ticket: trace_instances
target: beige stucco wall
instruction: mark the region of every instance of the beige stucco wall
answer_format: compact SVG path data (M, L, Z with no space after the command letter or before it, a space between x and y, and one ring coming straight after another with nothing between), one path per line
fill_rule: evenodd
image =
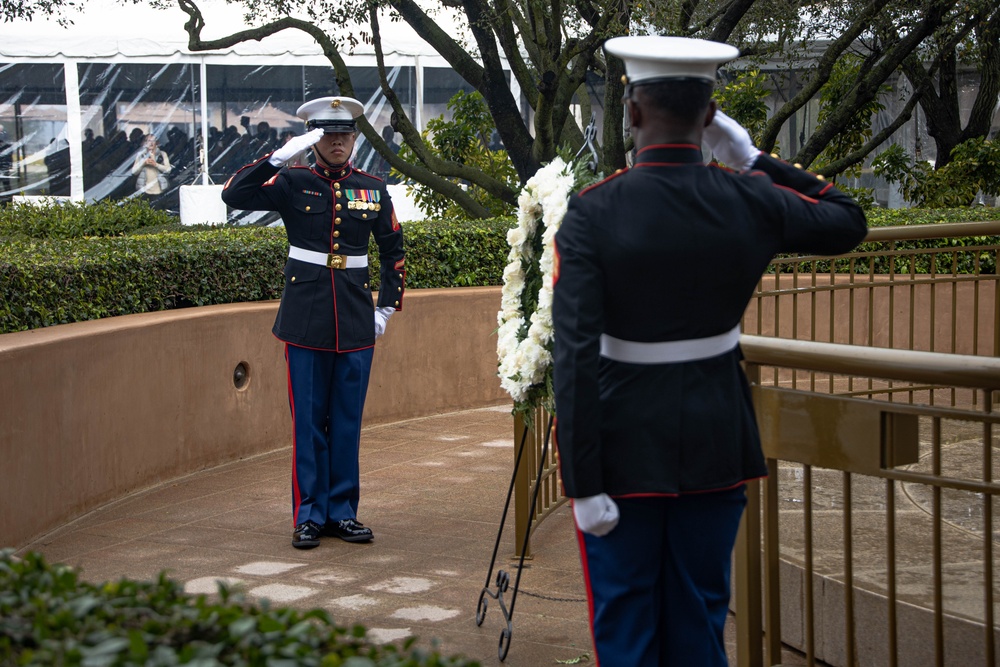
M270 334L277 301L205 307L84 322L0 336L0 546L18 546L99 505L133 491L199 469L289 445L290 425L282 344ZM409 290L404 310L394 315L376 349L365 417L367 425L480 406L500 404L507 400L496 377L495 332L500 288ZM241 361L249 367L249 380L241 390L234 387L233 371Z

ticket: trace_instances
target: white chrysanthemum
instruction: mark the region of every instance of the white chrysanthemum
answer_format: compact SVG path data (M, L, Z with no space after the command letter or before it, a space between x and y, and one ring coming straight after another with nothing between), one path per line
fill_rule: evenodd
M507 241L512 247L519 246L525 242L526 238L525 230L520 225L507 231Z
M543 382L552 362L551 345L553 333L551 310L553 296L552 281L554 266L554 236L566 213L569 199L574 183L572 169L561 158L557 158L536 173L525 185L518 197L518 226L508 231L507 240L510 247L507 266L504 270L501 309L498 313L498 372L502 386L516 402L524 401L533 386ZM534 240L541 224L542 255L537 260L542 279L535 313L522 313L522 294L525 284L525 262L535 263Z

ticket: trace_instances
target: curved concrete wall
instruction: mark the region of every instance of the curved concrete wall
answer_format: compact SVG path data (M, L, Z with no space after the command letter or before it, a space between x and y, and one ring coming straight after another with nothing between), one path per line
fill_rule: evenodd
M270 332L278 302L215 306L121 317L0 335L0 547L20 545L114 498L183 474L289 445L291 428L282 345ZM506 402L496 374L495 332L500 288L464 288L443 290L410 290L404 310L394 314L376 350L365 415L366 425ZM234 383L234 369L243 362L250 373L241 388Z

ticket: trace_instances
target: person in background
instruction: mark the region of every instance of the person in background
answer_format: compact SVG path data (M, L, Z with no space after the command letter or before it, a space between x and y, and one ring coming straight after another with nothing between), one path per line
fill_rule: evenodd
M402 307L405 274L403 235L383 180L354 168L351 161L357 135L356 119L365 109L359 101L349 97L326 97L308 101L297 110L308 131L239 170L226 184L221 198L232 208L276 211L282 216L290 248L284 270L285 284L272 333L284 342L293 430L292 507L293 525L292 546L303 549L319 546L321 536L332 536L348 542L372 541L374 532L357 519L360 494L359 453L362 416L376 339L383 335L390 316ZM381 269L378 303L373 305L368 266L368 244L372 235L378 245ZM311 149L316 161L313 167L287 166L300 152Z
M822 179L757 151L745 129L717 110L711 97L718 65L738 56L738 50L725 44L684 38L637 36L609 39L604 48L626 62L625 111L637 151L634 165L573 196L555 239L556 261L553 298L556 440L565 495L571 498L586 579L597 660L601 667L726 667L723 633L730 594L730 559L746 498L745 481L767 475L748 385L741 366L739 323L760 277L776 253L838 254L851 250L866 234L866 219L859 205ZM702 141L729 169L704 163ZM672 286L675 276L697 277Z
M394 184L399 182L399 179L391 174L391 166L387 158L383 155L379 155L375 169L376 174L385 180L387 184ZM398 154L401 146L395 140L396 131L390 123L382 128L381 135L390 150L393 154Z
M144 142L144 147L135 158L132 168L132 174L137 175L136 182L136 192L151 198L157 198L166 192L170 186L167 177L171 170L171 164L168 154L159 148L156 138L153 134L146 134Z

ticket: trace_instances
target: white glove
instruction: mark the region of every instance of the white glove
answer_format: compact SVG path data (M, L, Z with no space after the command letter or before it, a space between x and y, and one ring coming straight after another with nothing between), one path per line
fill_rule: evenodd
M279 168L296 155L309 148L318 142L324 133L323 128L315 128L309 132L292 138L280 148L274 151L269 159L269 163Z
M374 314L376 340L384 334L387 323L391 315L395 312L395 308L391 307L377 307Z
M759 149L755 148L749 133L740 124L717 109L711 124L705 128L703 135L704 141L717 159L733 169L740 171L747 169L754 163L760 153Z
M617 524L619 520L619 511L615 502L605 492L595 496L573 499L573 512L577 527L582 532L601 537L609 533Z

